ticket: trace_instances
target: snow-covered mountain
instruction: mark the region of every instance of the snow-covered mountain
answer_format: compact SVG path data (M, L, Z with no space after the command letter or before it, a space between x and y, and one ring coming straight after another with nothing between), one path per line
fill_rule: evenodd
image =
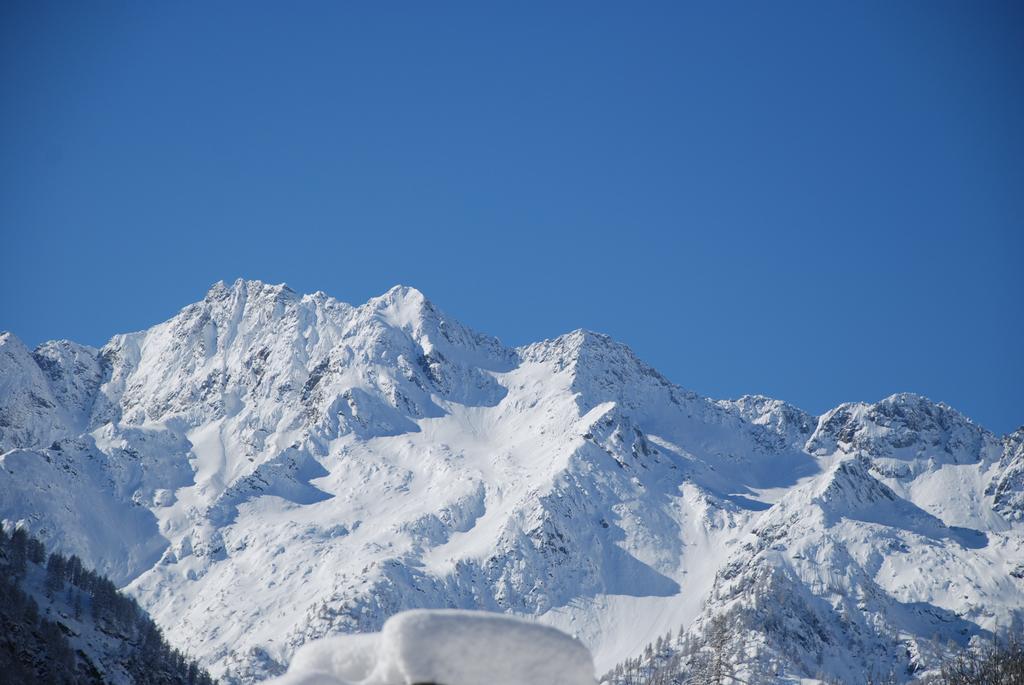
M100 350L60 340L29 351L12 333L0 334L0 519L20 521L51 547L73 553L127 587L163 627L172 642L208 663L213 674L246 683L280 672L298 645L326 634L379 630L388 616L407 608L481 608L533 616L577 636L593 650L599 671L638 653L658 636L681 627L696 632L719 614L744 617L735 638L752 672L766 679L853 675L868 661L904 679L929 666L939 646L985 633L1024 617L1024 429L1000 439L952 409L914 395L895 395L876 404L845 404L817 418L776 399L710 400L675 386L617 341L583 330L514 350L449 318L413 288L399 287L356 307L322 294L299 295L285 286L241 281L213 286L204 299L148 331L116 336Z

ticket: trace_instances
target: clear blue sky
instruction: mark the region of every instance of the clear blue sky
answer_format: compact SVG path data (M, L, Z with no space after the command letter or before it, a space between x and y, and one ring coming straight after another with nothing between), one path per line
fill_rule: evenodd
M417 286L452 316L515 345L583 327L609 333L686 388L717 397L764 392L817 412L846 400L872 400L906 389L948 402L999 432L1024 423L1024 3L948 2L471 3L8 2L0 8L0 325L32 344L59 336L99 345L115 333L144 328L172 315L218 279L257 278L358 303L398 282Z

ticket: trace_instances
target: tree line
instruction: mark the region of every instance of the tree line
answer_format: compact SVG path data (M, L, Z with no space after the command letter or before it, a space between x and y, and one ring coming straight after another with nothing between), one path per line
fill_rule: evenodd
M212 685L216 682L193 660L167 643L160 629L134 599L121 593L108 578L86 567L78 557L46 552L44 544L19 527L9 532L0 527L0 683L101 683L105 681L103 666L93 662L89 655L74 646L68 637L74 637L83 626L92 625L115 645L109 657L121 667L134 682L158 685ZM49 611L42 612L36 598L41 594Z
M746 629L742 616L732 611L712 617L700 635L691 635L681 625L675 639L671 631L647 644L642 654L618 664L600 679L603 685L759 685L775 680L769 675L757 673L757 663L744 663L744 656L729 639ZM1016 623L1009 631L967 647L949 643L940 663L929 674L910 681L915 685L1024 685L1024 630ZM828 685L896 685L908 681L891 673L866 673L855 683L844 683L819 674L819 679Z

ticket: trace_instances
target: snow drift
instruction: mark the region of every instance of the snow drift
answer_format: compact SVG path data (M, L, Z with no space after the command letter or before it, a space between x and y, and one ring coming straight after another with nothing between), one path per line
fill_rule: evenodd
M411 683L442 683L446 685L536 685L595 685L591 655L581 643L558 630L521 619L494 613L453 610L414 610L397 614L386 621L381 632L320 639L307 644L296 653L286 675L274 681L274 685L404 685Z

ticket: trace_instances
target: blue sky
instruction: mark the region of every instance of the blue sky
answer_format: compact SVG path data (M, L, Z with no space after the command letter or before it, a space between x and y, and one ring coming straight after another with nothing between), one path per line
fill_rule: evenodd
M98 345L115 333L143 328L169 317L220 279L257 278L358 303L398 282L416 286L457 319L515 345L585 326L618 337L677 383L710 396L768 393L817 412L847 400L873 400L906 389L948 402L996 431L1008 431L1024 422L1024 7L1016 2L412 3L69 3L11 1L0 6L0 326L32 344L60 336Z

